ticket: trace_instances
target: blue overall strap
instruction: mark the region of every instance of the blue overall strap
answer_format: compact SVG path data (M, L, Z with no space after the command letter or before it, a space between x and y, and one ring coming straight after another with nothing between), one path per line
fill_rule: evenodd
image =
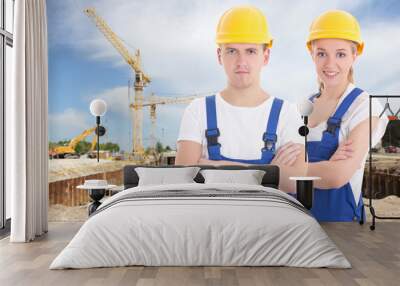
M327 129L323 133L322 137L321 142L318 147L321 150L317 153L322 156L319 160L329 160L334 153L337 149L339 142L339 132L343 115L347 112L348 109L354 101L354 100L364 91L358 88L354 88L346 97L339 106L335 112L333 116L329 117L327 124Z
M341 121L343 116L354 101L354 100L364 91L359 88L354 88L346 98L345 98L337 109L333 116L328 119L327 125L327 131L333 134L335 133L336 129L340 129Z
M221 160L221 156L220 151L221 146L218 142L218 138L220 134L217 124L216 106L215 95L211 95L206 97L206 108L207 124L207 128L205 131L205 136L207 140L207 146L209 158L211 160Z
M358 88L354 88L346 98L345 98L337 109L333 116L328 119L328 126L327 131L332 133L336 130L332 128L339 128L340 126L343 115L347 112L348 109L354 101L354 100L364 91Z
M266 132L263 134L264 148L262 148L262 158L264 158L269 152L271 156L271 161L275 153L275 147L277 140L277 136L276 132L280 114L283 103L283 99L274 98L274 100L271 108L269 117L266 129Z

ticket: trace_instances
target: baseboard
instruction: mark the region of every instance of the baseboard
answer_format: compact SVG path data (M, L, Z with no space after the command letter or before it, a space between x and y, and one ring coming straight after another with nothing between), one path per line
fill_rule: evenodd
M11 218L10 218L5 221L5 225L3 229L2 227L0 230L0 239L2 239L10 235L11 223Z

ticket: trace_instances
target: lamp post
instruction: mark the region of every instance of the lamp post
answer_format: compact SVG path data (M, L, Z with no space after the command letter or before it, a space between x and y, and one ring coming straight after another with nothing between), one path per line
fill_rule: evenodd
M304 125L300 127L298 131L300 135L305 137L305 162L308 162L307 157L308 159L307 152L307 136L309 132L308 126L308 116L312 113L313 109L313 103L309 100L307 99L298 104L298 110L304 121Z
M319 177L315 177L308 176L304 177L289 177L290 180L296 180L296 194L297 200L301 202L308 210L312 210L311 209L313 205L314 196L314 192L313 181L322 179ZM300 127L298 131L301 136L304 136L305 140L305 162L308 163L307 148L307 135L309 134L308 121L308 117L313 111L313 104L310 100L306 99L298 104L298 110L303 119L304 125Z
M107 109L107 105L105 101L101 99L94 99L90 104L90 111L92 115L96 117L96 121L97 129L96 127L97 143L97 162L99 162L99 137L105 134L105 129L100 127L100 117L104 115L105 114Z

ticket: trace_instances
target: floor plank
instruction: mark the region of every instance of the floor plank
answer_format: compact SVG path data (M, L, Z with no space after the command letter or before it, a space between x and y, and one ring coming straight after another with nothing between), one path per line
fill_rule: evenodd
M369 231L369 225L360 226L354 223L334 223L322 225L329 236L343 252L352 264L353 269L315 269L280 267L145 267L141 266L76 270L64 270L50 271L48 267L52 261L67 244L79 229L82 223L78 222L70 223L50 223L50 232L31 243L9 243L8 238L0 240L0 285L4 286L25 285L86 285L125 285L148 286L178 286L182 285L209 286L222 285L233 286L296 285L359 285L363 286L380 285L390 286L399 285L397 279L400 272L400 222L394 221L386 222L379 222L375 231Z

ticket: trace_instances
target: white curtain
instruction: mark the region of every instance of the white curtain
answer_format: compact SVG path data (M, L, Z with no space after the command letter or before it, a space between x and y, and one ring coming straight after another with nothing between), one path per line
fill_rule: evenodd
M14 64L12 90L11 97L6 99L10 108L6 111L6 143L7 185L11 190L11 242L28 242L48 231L47 215L48 207L48 138L47 134L48 94L48 70L46 0L19 0L15 3L14 34Z

